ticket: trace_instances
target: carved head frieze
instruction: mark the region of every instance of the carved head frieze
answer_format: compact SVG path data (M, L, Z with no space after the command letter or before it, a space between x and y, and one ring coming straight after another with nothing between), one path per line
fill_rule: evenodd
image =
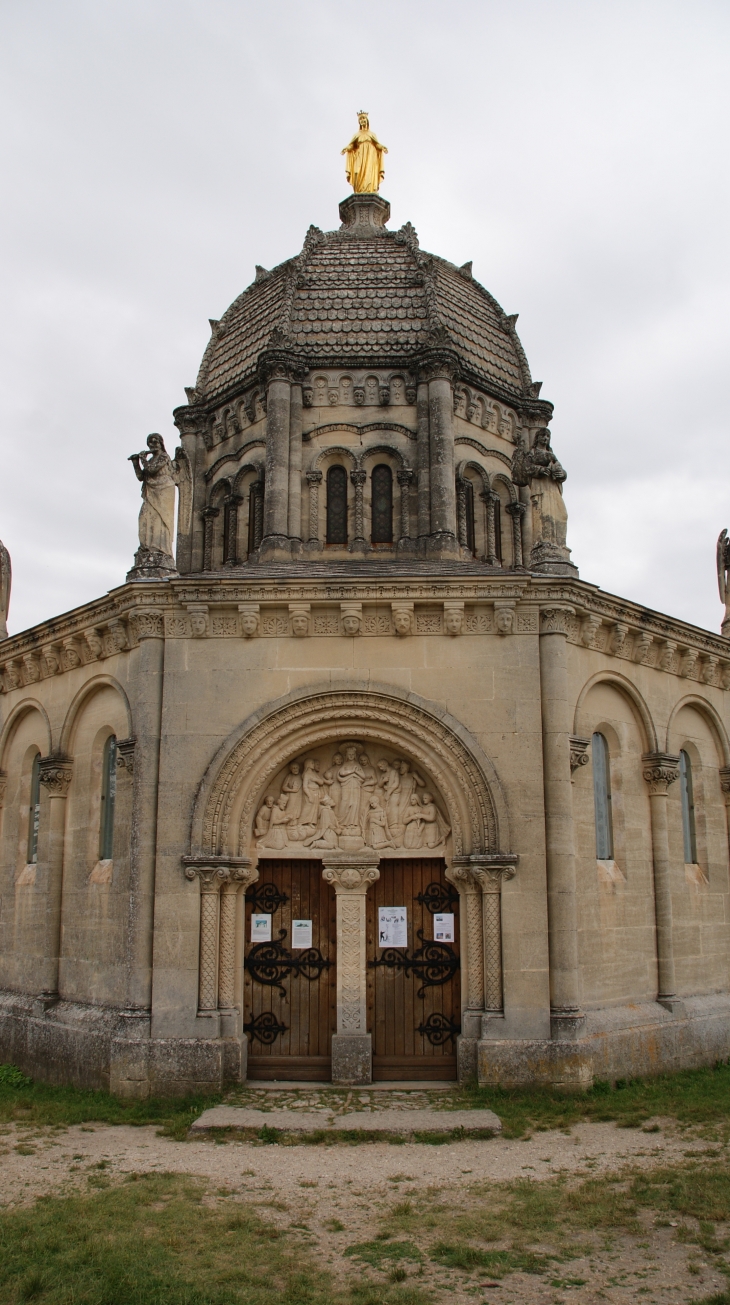
M359 635L361 631L362 615L362 603L341 603L341 616L343 633L348 636L355 636Z
M408 636L412 632L414 603L402 603L394 602L391 604L393 624L397 636L402 637Z
M305 637L309 635L310 629L310 604L290 604L289 608L291 628L291 632L294 637Z
M207 605L201 604L192 605L188 603L187 608L189 614L191 633L194 638L200 638L204 637L208 634L209 622L208 609Z
M258 603L248 603L244 604L239 604L240 622L242 636L246 638L251 638L259 634L260 626L260 609Z
M497 630L500 635L507 635L513 632L515 612L513 603L503 605L495 602L495 622Z
M266 787L255 814L253 836L259 857L282 855L319 856L325 851L357 852L368 849L379 853L444 856L450 832L444 800L436 794L435 786L407 759L385 746L369 744L367 750L356 740L350 739L321 747L286 764ZM244 843L247 831L241 830L241 839Z
M464 603L459 601L451 601L447 600L444 604L444 624L446 632L453 637L460 635L463 631L464 609Z

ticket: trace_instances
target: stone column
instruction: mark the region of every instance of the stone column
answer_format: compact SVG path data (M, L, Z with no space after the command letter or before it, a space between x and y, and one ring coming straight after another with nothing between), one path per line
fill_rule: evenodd
M238 562L238 509L242 501L242 496L235 494L229 494L224 500L225 513L224 522L224 564L228 566L236 566Z
M301 511L302 489L302 388L300 384L292 384L291 392L289 458L288 533L292 540L301 543L302 533Z
M484 1006L484 942L481 886L472 874L470 857L455 858L445 877L455 884L463 901L466 929L466 956L467 986L465 1018L464 1024L468 1024L468 1012L478 1012L480 1021ZM478 1037L478 1028L474 1032Z
M59 753L40 760L40 781L46 789L49 797L49 828L48 881L46 903L42 972L39 976L41 987L41 999L50 1002L58 1000L59 965L60 961L66 802L73 771L73 759Z
M290 556L288 537L289 465L290 451L291 393L291 381L286 369L275 367L269 377L267 389L266 460L266 472L262 555L275 560Z
M501 898L503 880L514 878L517 856L501 859L488 856L482 858L472 857L472 875L480 886L484 945L484 1004L486 1012L493 1015L502 1015L504 1010Z
M526 504L516 501L506 505L506 511L512 520L513 554L513 565L517 567L524 565L522 520L527 510Z
M323 478L323 473L319 469L307 472L306 477L309 488L309 536L308 545L310 549L320 549L322 545L319 537L319 487Z
M413 478L413 471L409 468L400 468L397 473L397 478L400 489L400 530L399 543L406 541L410 538L410 488Z
M353 515L354 531L354 537L348 549L352 552L366 552L369 548L364 536L364 487L367 477L365 470L357 469L350 472L350 478L354 488L354 511Z
M648 784L650 801L657 945L658 989L657 1001L671 1011L681 1014L683 1005L676 996L671 890L671 870L667 818L667 797L669 785L677 779L679 772L679 756L655 752L642 755L644 781Z
M260 479L254 482L251 488L253 492L250 503L249 512L253 511L253 518L252 541L254 550L258 550L262 541L263 533L264 489L264 481Z
M487 535L486 560L488 565L495 566L499 563L496 553L495 507L500 498L493 490L487 490L482 494L486 505Z
M133 810L130 852L130 883L126 949L127 1007L148 1010L151 1004L152 958L159 768L164 672L164 628L162 611L151 608L138 608L129 616L139 643L134 669L135 697L132 707L135 730Z
M452 378L455 364L448 356L429 358L427 363L430 454L430 495L431 503L430 524L431 530L430 551L449 556L458 556L456 497L454 457L453 402Z
M577 934L577 909L570 752L572 716L568 687L566 643L569 617L574 610L566 606L553 606L540 609L540 671L549 941L551 1007L551 1028L553 1039L570 1040L580 1036L585 1018L580 1009Z
M203 571L210 571L212 568L213 560L214 526L215 521L219 515L219 508L215 507L207 507L202 511L201 516L203 521L204 539Z
M198 877L200 881L199 983L198 1009L200 1014L209 1014L218 1009L219 906L221 886L230 879L230 870L226 864L219 864L215 857L208 864L201 859L185 858L186 865L185 876L191 881Z
M421 381L417 388L417 436L418 466L418 538L424 540L430 535L431 525L430 482L430 449L428 383Z
M247 888L259 879L259 870L246 858L236 858L225 863L230 876L222 882L221 893L220 918L218 997L218 1006L221 1012L231 1012L235 1006L235 970L237 899L241 890L245 894Z
M730 847L730 766L720 767L719 774L720 782L726 809L726 826L728 843ZM3 781L0 772L0 808L2 805L2 797Z
M337 943L336 989L337 993L337 1031L332 1040L332 1083L363 1085L372 1082L372 1040L367 1028L367 977L366 894L369 886L379 879L379 854L366 848L358 852L324 852L322 858L324 880L333 885L336 895Z

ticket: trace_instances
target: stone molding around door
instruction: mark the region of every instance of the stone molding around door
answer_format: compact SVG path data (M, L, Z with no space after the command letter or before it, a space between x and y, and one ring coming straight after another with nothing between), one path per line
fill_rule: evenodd
M183 857L186 878L193 882L197 877L200 883L199 985L198 1006L199 1014L207 1015L216 1010L230 1012L235 1004L235 973L237 896L259 879L259 871L248 858L207 857Z

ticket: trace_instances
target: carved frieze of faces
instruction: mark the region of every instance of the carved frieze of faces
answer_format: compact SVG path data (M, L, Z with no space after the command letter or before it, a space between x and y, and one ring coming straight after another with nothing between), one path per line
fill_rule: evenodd
M244 638L251 638L258 635L260 626L260 611L258 602L248 604L239 604L241 633Z
M513 605L508 605L502 606L495 604L495 622L497 630L500 635L507 635L513 632L515 614Z
M413 612L413 603L391 603L393 623L396 633L400 637L404 637L410 634L412 630Z
M208 635L209 621L207 605L188 605L188 611L190 623L191 635L195 638L202 638Z
M366 748L353 739L317 748L285 764L259 802L254 822L253 837L258 856L297 855L321 856L323 851L357 851L369 849L385 854L444 856L450 828L445 805L430 781L412 763L385 746L368 744ZM249 831L241 830L242 844L248 840Z

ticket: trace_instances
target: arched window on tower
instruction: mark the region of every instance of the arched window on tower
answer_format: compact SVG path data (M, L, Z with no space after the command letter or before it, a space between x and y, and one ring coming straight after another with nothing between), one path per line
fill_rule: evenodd
M613 838L610 775L610 757L607 741L601 733L594 733L592 737L592 753L596 844L596 859L601 860L613 860Z
M102 757L102 779L100 811L99 860L113 859L114 812L116 785L116 760L117 756L116 737L111 735L105 742Z
M347 474L345 468L339 465L335 465L330 467L327 473L327 506L326 539L328 544L336 544L343 545L347 544Z
M263 479L252 482L249 492L248 545L248 555L254 553L260 546L263 533L263 518L264 484Z
M28 834L27 845L27 864L36 864L38 857L38 846L40 815L40 755L36 754L33 760L31 772Z
M499 498L496 498L494 502L494 526L495 548L495 555L500 566L503 565L502 534L502 507Z
M393 481L391 468L385 464L379 464L374 467L371 477L372 511L372 544L393 542Z
M680 785L684 851L684 863L690 865L697 865L697 852L694 799L691 760L687 752L683 750L680 753Z
M466 527L466 546L472 554L475 554L475 528L474 505L474 487L472 481L465 477L464 484Z

